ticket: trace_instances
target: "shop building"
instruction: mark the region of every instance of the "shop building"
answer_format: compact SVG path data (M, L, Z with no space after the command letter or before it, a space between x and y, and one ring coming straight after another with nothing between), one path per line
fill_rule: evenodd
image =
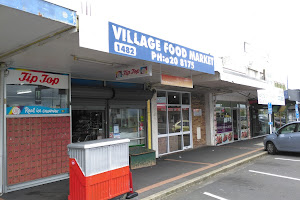
M157 157L160 149L160 155L195 147L200 144L204 145L205 128L199 124L205 124L204 115L204 96L197 93L193 88L192 77L207 73L214 74L214 60L213 56L165 41L107 21L109 29L105 29L111 36L110 45L118 44L123 46L112 46L113 50L100 49L88 47L86 43L80 44L79 39L88 38L79 34L88 30L84 26L77 27L77 17L74 11L40 0L34 0L27 3L2 1L0 11L8 16L8 23L1 24L7 32L0 32L4 42L0 49L1 75L2 126L1 149L1 166L2 172L1 193L13 191L68 178L68 160L67 143L107 138L130 138L130 146L142 146L156 151ZM139 45L134 48L133 54L129 56L125 53L132 51L128 47L134 39L134 35L138 35ZM150 57L143 57L146 53L141 53L142 57L135 57L140 48L151 52ZM154 85L161 82L163 74L167 83L176 84L170 87L165 84ZM30 24L28 31L20 31L24 24ZM182 80L186 83L185 88L175 86ZM31 5L40 5L32 10L26 8ZM63 20L50 13L59 13ZM168 48L169 52L165 54L162 48ZM47 8L45 13L41 12L40 8ZM162 131L158 138L156 131ZM143 38L147 38L147 43L143 43ZM159 124L159 129L152 131ZM174 77L181 80L174 81Z
M145 146L147 141L146 138L148 124L147 119L147 101L152 98L154 92L145 89L143 84L102 81L76 79L72 79L72 94L72 142L77 142L108 138L130 138L130 146Z
M236 69L211 55L166 40L169 32L160 35L163 39L139 31L154 31L157 26L152 24L147 27L143 24L118 21L111 19L94 17L89 13L76 12L41 0L14 3L0 0L0 12L8 16L9 24L0 24L7 32L0 32L4 42L0 47L1 77L1 108L3 114L0 118L3 128L0 140L3 145L1 152L2 179L1 192L8 192L49 182L68 178L67 155L67 143L108 138L130 138L130 146L141 146L156 151L156 157L205 145L217 145L250 138L250 116L249 93L265 87L268 83L264 75L264 69L255 70L248 66L243 66L248 73L237 73ZM37 8L33 10L24 9L29 5L39 5L50 12L43 13ZM30 24L27 31L22 30L23 24ZM76 21L79 14L80 24Z
M71 135L70 90L70 79L71 77L69 73L56 73L55 70L42 70L37 67L27 68L25 63L14 65L12 56L31 48L40 45L46 41L67 33L76 26L76 20L74 11L41 1L13 1L1 1L0 11L6 20L2 20L0 37L1 37L0 57L1 73L0 85L1 89L1 109L0 164L0 193L8 192L68 178L68 157L67 146L70 142ZM33 56L25 56L28 61L33 60L45 59Z

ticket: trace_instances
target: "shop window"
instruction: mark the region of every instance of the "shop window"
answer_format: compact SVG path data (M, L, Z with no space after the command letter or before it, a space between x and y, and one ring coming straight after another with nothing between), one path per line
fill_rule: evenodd
M281 112L274 112L274 125L277 131L280 127L281 127L286 124L286 117L285 113Z
M166 104L167 100L166 102L166 92L160 91L158 91L157 94L157 104Z
M182 108L182 112L183 124L182 130L183 132L190 131L190 127L189 112L189 108Z
M72 143L79 142L93 140L100 139L104 139L105 137L104 129L103 124L104 111L88 110L73 110L72 113Z
M180 104L181 100L180 102L180 93L174 92L168 92L168 104Z
M7 85L6 89L7 91L7 114L12 114L9 112L16 112L14 108L19 108L26 106L26 109L20 110L18 114L61 114L69 112L68 107L69 109L68 100L68 90L66 89L50 88L50 87L34 85L25 85L27 84L20 85L16 84L14 85Z
M166 102L166 92L160 91L158 91L157 94L157 108L158 126L158 134L166 134L167 132L166 127L167 129L166 122L166 118L167 114L166 107L167 107Z
M130 144L128 144L132 146L137 145L145 145L146 127L145 109L131 109L123 108L125 109L116 108L112 108L114 109L110 109L110 118L109 129L110 137L117 138L126 138L130 139Z
M190 103L190 94L188 93L182 93L182 104L185 105L189 105Z
M246 105L242 104L240 104L240 117L241 129L244 130L242 129L246 129L248 128L247 113Z
M227 107L217 107L216 110L217 129L217 133L222 133L232 131L232 121L231 112L231 108Z
M254 107L252 113L252 123L253 137L259 136L261 135L265 135L269 133L269 129L268 120L269 122L268 115L268 110L266 109L259 109Z

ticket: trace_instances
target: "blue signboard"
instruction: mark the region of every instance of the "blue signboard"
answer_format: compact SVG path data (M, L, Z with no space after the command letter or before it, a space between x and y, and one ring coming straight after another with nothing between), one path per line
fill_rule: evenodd
M299 112L298 108L298 104L295 104L295 109L296 113Z
M272 114L272 104L270 103L268 103L268 114Z
M296 112L296 119L299 119L299 112Z
M21 115L42 114L65 114L69 113L69 108L52 108L40 106L17 106L13 107L7 107L7 115Z
M203 53L157 38L113 23L109 21L109 53L111 53L134 58L179 67L196 71L214 74L214 57L208 54Z
M77 21L76 12L60 6L41 0L0 0L0 6L2 5L19 10L30 13L35 15L64 23L74 26L76 26Z

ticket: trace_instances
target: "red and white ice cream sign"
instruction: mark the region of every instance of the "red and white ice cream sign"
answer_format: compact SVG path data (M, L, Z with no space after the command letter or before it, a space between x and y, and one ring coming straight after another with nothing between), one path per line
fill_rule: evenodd
M9 69L9 73L7 77L6 82L8 84L22 84L41 85L46 86L51 88L68 89L68 75L64 75L47 73L35 71L16 69Z

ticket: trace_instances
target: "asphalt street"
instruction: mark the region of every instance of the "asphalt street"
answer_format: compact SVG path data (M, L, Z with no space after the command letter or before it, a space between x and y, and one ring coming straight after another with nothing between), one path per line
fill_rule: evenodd
M300 194L300 154L284 153L278 155L268 155L258 159L250 163L234 169L223 174L219 175L207 182L196 185L184 191L175 194L167 198L177 200L181 199L190 200L200 199L207 200L212 200L216 199L221 200L254 200L252 199L261 200L271 199L276 200L299 200Z

